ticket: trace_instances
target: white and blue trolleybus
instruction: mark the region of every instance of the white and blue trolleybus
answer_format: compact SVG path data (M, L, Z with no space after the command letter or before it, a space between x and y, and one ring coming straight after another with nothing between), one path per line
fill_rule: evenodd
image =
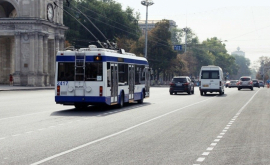
M137 101L139 103L143 103L144 98L150 97L150 77L151 71L147 60L143 57L138 57L134 54L130 53L126 53L123 49L117 50L113 50L101 48L98 48L94 45L90 45L89 48L82 48L78 50L72 50L58 51L56 57L55 89L55 100L57 104L69 105L73 105L77 108L84 108L90 105L106 104L107 105L117 105L121 108L126 103Z

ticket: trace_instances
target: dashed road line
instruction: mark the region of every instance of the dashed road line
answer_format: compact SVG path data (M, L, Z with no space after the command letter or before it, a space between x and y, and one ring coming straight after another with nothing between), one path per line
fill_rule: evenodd
M0 137L0 140L2 140L6 139L6 137L2 137L1 139Z
M22 135L23 134L14 134L16 135L11 135L14 137Z
M203 152L202 154L203 156L207 156L211 153L209 152Z
M24 132L27 134L33 133L35 131L27 131L29 132Z
M258 90L246 103L236 114L230 121L227 125L222 131L218 137L217 135L217 139L213 139L215 140L213 141L217 143L211 143L210 146L212 147L209 147L205 150L207 151L211 151L215 148L212 146L216 146L217 144L226 133L230 127L235 121L241 113L243 110L251 101L260 90ZM200 157L195 161L199 162L203 162L206 158L207 157ZM211 153L209 152L205 152L201 155L206 156L207 156ZM201 165L199 164L192 164L195 165Z
M130 131L141 126L157 120L162 118L180 111L181 110L200 104L212 99L213 98L209 98L202 101L185 106L166 113L150 119L140 123L127 128L112 134L106 136L95 140L70 149L51 156L43 159L37 162L30 164L33 165L38 165L49 161L56 158L67 154L73 152L91 145L111 138L119 135ZM206 158L197 158L201 161L202 161Z

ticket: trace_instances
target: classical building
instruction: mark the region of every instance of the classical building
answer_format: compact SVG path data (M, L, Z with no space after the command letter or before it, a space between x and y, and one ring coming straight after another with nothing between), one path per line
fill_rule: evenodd
M163 21L161 20L148 20L147 26L148 26L147 30L149 31L153 29L154 28L155 28L156 23ZM138 23L139 26L142 31L143 36L144 35L146 30L146 27L145 20L139 20ZM170 24L170 31L172 28L176 28L177 27L176 22L172 20L168 20Z
M55 65L55 57L57 50L64 50L64 34L67 29L63 23L63 6L64 0L0 0L0 84L7 84L9 81L9 74L13 74L14 80L14 85L35 86L43 86L54 85ZM55 6L54 2L60 6L58 7Z
M237 51L232 52L231 55L237 55L245 57L245 52L241 51L240 50L240 46L239 48L238 46Z

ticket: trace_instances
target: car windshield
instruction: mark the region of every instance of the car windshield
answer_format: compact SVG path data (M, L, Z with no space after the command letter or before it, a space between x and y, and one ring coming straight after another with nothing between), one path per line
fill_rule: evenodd
M242 78L239 80L244 81L250 81L250 78Z
M176 83L186 83L186 81L187 83L186 78L173 78L173 82Z

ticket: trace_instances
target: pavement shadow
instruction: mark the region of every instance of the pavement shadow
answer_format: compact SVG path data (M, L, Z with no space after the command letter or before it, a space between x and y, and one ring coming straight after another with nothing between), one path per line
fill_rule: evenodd
M226 93L222 95L220 95L217 93L211 93L213 94L210 93L202 96L203 97L216 97L214 96L223 97L227 97L227 94Z
M129 103L125 104L123 108L119 108L116 106L108 106L104 105L100 106L94 105L96 106L88 106L88 107L84 109L80 109L72 108L64 110L58 111L51 113L51 116L84 116L82 117L91 116L97 116L99 117L111 115L113 114L131 110L135 110L135 109L151 105L151 103L147 103L147 102L142 104L134 103Z

